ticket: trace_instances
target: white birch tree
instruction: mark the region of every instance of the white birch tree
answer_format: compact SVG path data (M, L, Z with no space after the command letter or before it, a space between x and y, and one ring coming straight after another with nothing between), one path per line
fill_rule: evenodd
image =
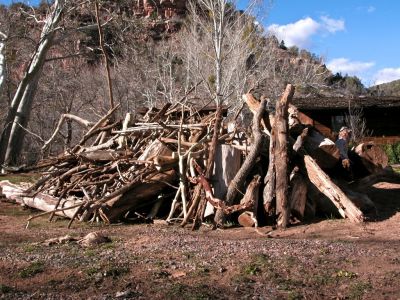
M5 125L2 134L0 141L0 162L5 166L10 166L15 164L23 146L24 131L22 127L26 127L28 122L33 101L37 88L37 86L46 57L47 52L51 48L56 32L59 28L57 27L66 5L66 0L55 0L50 12L45 20L37 47L33 54L23 78L19 84L17 90L9 107Z
M5 80L6 67L5 54L5 45L7 37L8 36L4 33L0 31L0 93L1 93Z

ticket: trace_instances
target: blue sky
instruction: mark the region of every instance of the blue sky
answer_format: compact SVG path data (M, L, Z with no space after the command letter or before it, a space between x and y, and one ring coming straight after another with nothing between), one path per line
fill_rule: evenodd
M388 82L400 78L400 62L399 57L400 36L398 32L400 25L399 13L400 9L400 1L388 0L307 0L303 1L289 0L275 0L272 5L267 17L263 22L264 26L272 30L289 45L294 44L324 57L329 68L336 72L342 72L342 74L357 75L367 86L377 83ZM247 0L240 0L239 6L245 5Z
M295 45L300 48L304 48L323 57L327 65L332 71L350 75L355 75L362 79L364 84L369 85L400 79L400 63L398 51L400 47L400 36L397 31L400 26L400 20L398 16L400 9L400 1L394 0L289 0L274 0L266 18L262 21L265 27L273 31L279 38L284 40L288 46ZM238 7L244 7L248 0L239 0ZM9 4L10 0L0 0L0 3ZM32 0L31 4L36 4L39 0Z

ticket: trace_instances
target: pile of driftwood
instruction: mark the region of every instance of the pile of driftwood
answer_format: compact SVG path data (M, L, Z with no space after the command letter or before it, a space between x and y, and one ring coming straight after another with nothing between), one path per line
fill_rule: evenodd
M42 171L43 176L35 183L29 186L17 186L5 181L0 183L3 195L19 203L45 211L29 219L48 214L52 220L55 215L70 218L70 226L74 220L85 221L102 221L109 223L135 218L150 220L156 217L163 217L169 222L178 222L183 226L191 222L194 229L199 228L204 218L214 215L215 224L223 224L225 216L234 214L243 226L258 226L260 220L285 227L293 221L302 221L305 215L312 216L319 212L336 213L355 222L361 222L376 211L373 202L359 191L378 181L381 176L397 177L385 169L388 157L374 144L364 144L357 147L354 153L358 159L356 170L362 170L363 179L350 185L338 176L333 180L339 160L339 152L334 142L326 138L315 129L307 125L307 117L290 104L295 88L289 84L273 112L266 112L266 99L256 100L250 93L243 95L243 99L253 113L253 123L251 133L236 126L228 126L223 122L224 110L221 106L214 109L196 108L182 104L176 105L167 104L160 109L150 108L140 120L128 113L123 121L115 121L116 107L95 123L70 115L63 115L53 135L44 146L44 150L51 144L67 119L75 121L86 127L87 131L76 145L58 157L42 160L34 168Z

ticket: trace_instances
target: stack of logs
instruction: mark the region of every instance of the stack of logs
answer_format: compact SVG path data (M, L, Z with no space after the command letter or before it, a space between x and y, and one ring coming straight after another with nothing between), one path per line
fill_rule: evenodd
M48 214L52 220L56 215L70 218L69 227L74 220L85 221L102 221L106 223L136 219L150 220L162 216L168 222L178 222L183 226L192 223L193 230L199 228L205 218L214 215L215 224L222 225L227 215L235 215L242 226L258 226L260 220L285 228L292 222L302 221L306 215L312 216L319 212L326 213L336 213L355 222L362 222L376 212L373 202L359 191L379 181L381 176L398 179L395 174L387 170L387 158L379 147L366 143L358 146L354 154L357 158L353 167L363 171L363 178L350 184L338 176L334 178L339 160L339 152L335 144L313 128L302 124L303 115L291 103L295 87L288 85L280 100L276 102L275 113L266 111L266 99L257 100L250 94L243 95L243 99L253 113L251 136L237 126L232 131L222 124L223 109L219 107L207 114L193 107L167 104L160 109L151 108L141 120L135 119L128 113L123 121L114 122L116 107L95 123L70 115L63 115L52 137L44 144L44 150L51 144L67 118L87 127L87 131L73 148L56 157L43 160L31 169L42 170L43 176L35 183L29 186L18 186L5 181L0 182L2 194L16 202L44 211L30 218Z

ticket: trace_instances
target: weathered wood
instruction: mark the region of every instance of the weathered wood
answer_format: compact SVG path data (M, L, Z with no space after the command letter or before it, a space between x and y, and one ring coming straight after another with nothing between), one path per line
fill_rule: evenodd
M289 175L288 170L288 106L294 94L294 87L289 84L280 100L276 105L276 110L274 127L276 128L275 145L275 153L276 185L275 191L276 195L276 213L278 217L277 221L277 225L282 228L286 228L289 222L290 213L289 209L288 196Z
M80 157L84 160L94 162L102 162L113 161L118 159L126 155L125 152L121 151L109 150L95 150L97 151L92 151L80 153L79 156Z
M347 217L353 222L359 223L364 221L364 214L345 194L329 177L318 165L314 159L308 155L304 155L304 162L308 177L310 181L314 184L317 189L330 199L337 208L339 212L343 217Z
M214 168L215 156L218 142L219 134L219 130L221 126L222 120L222 106L219 105L215 114L215 119L213 136L209 150L209 155L206 167L205 177L210 178L211 175ZM206 207L206 197L200 201L193 225L192 229L195 230L199 228L203 219L204 214Z
M236 174L234 178L230 183L228 189L225 201L228 205L231 205L235 199L238 193L242 188L244 182L246 178L249 174L256 160L260 153L263 143L263 136L260 129L260 120L264 114L265 106L265 99L263 99L256 114L254 115L253 122L253 127L254 141L251 147L251 149L240 169Z
M24 193L25 188L14 184L12 184L8 181L0 181L0 194L4 195L7 199L12 200L20 204L33 208L46 212L50 212L57 208L58 198L42 193L38 193L32 197L26 196L25 191ZM84 202L77 200L64 199L59 202L58 208L66 208L74 206ZM67 210L55 212L57 215L69 218L73 217L78 209L78 207Z
M149 160L153 158L155 158L159 156L167 156L172 157L172 150L159 140L155 139L145 150L139 157L138 160L142 160L144 161Z
M101 208L102 211L109 221L110 222L116 221L128 211L134 211L141 206L153 204L158 201L157 197L168 185L173 183L176 178L176 173L174 170L170 170L163 173L158 173L150 178L145 178L138 184L121 194L105 202L105 206Z
M256 100L254 97L251 93L247 93L242 96L243 101L247 104L253 115L255 115L259 109L260 105L261 102ZM271 121L268 112L264 111L264 112L261 119L261 123L263 127L268 131L266 132L271 132L272 127L271 126Z
M122 127L122 131L125 131L130 125L132 121L132 115L131 113L127 113L123 122ZM123 135L118 138L118 149L126 148L127 144L127 140L126 136Z
M265 184L263 192L263 202L264 208L266 215L270 217L275 215L275 207L276 209L275 195L276 175L275 168L275 155L276 133L276 129L274 126L271 131L269 146L269 163L267 173L264 179L264 184Z
M313 158L314 158L317 163L321 168L325 169L329 169L335 167L339 161L340 153L334 142L327 138L326 138L320 133L316 129L310 128L304 142L304 147L308 154Z
M241 152L237 149L229 145L218 145L216 153L214 168L212 177L213 187L215 197L222 199L225 198L228 188L229 184L236 174L240 168L241 160ZM214 214L214 207L208 203L206 209L204 217Z
M361 159L361 161L364 166L371 174L376 173L381 171L388 166L388 158L386 154L382 148L372 142L367 142L358 145L354 151Z

